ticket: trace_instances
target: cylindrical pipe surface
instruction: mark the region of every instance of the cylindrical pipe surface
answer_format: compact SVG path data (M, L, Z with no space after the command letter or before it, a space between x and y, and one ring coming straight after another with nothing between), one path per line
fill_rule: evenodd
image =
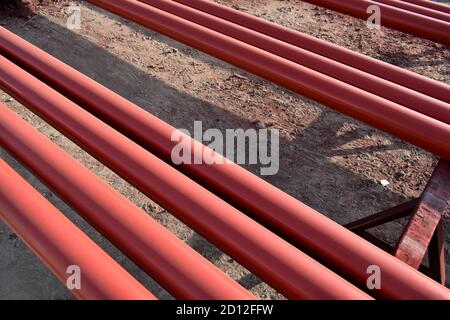
M450 127L446 124L413 111L399 105L327 76L313 71L290 61L267 52L160 10L136 1L125 0L121 1L89 0L90 2L173 38L268 79L285 87L333 108L338 111L351 116L398 137L413 143L446 159L450 159Z
M156 281L178 299L254 299L254 296L175 236L97 177L80 163L59 148L30 125L5 107L0 106L0 145L19 160L91 224L134 261ZM34 203L28 198L24 203Z
M202 235L287 297L295 299L371 299L371 297L233 207L156 157L75 104L0 55L0 86L91 154ZM178 255L177 250L168 254ZM83 201L78 197L74 202Z
M139 0L142 2L190 21L249 44L304 66L382 97L446 123L450 125L450 104L430 97L348 66L281 41L214 16L175 2L166 0ZM19 56L28 54L19 52L15 47L7 51L12 55ZM4 39L0 38L0 48L9 46L2 43Z
M72 288L70 292L80 299L99 300L152 300L156 298L94 242L79 229L5 162L0 158L0 217L24 242L40 259L65 286L73 272L71 266L79 273L79 287ZM3 120L5 107L0 104L1 114L0 119Z
M372 1L385 4L386 5L399 8L408 11L412 12L433 18L441 20L446 22L450 22L450 15L445 13L428 8L409 3L405 3L401 1L395 0L372 0Z
M434 1L428 0L402 0L400 1L405 2L417 5L423 7L450 14L450 6L443 3L439 3Z
M366 0L301 0L311 4L316 5L349 15L358 18L366 20L370 17L371 13L367 13L368 8L373 5L378 6L381 11L381 25L385 26L418 36L436 42L450 45L450 23L440 20L432 18L380 3L372 1Z
M439 297L433 289L436 283L383 252L314 210L237 165L185 165L185 169L230 199L234 200L277 230L289 235L295 242L316 252L323 260L335 265L364 284L367 264L377 264L383 268L387 281L381 291L382 296L388 298L422 298ZM148 148L162 155L169 161L174 143L169 140L175 129L104 87L54 59L53 63L62 69L53 69L53 75L62 81L57 84L73 96L77 96L84 104L107 118L108 122L112 123L140 142L144 142ZM420 280L414 281L407 280L416 277ZM346 259L350 254L355 259Z
M208 0L173 0L175 1L237 24L291 44L363 71L414 90L443 101L450 103L450 89L446 84L428 78L415 73L339 46L303 33L237 10Z

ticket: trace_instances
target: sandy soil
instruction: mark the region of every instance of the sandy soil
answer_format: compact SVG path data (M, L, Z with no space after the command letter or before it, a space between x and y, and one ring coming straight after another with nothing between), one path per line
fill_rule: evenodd
M396 205L419 195L432 171L436 159L426 152L366 125L191 48L89 5L82 4L82 29L73 31L66 29L66 1L60 1L49 6L39 7L31 18L1 17L0 24L178 128L192 129L194 120L202 120L205 128L235 128L268 127L279 129L281 133L280 173L265 179L339 223L346 223ZM278 1L224 0L219 2L413 71L448 84L450 51L441 45L388 29L377 31L367 29L363 21L298 1ZM0 91L0 99L40 131L190 245L262 299L281 299L279 294L120 178L6 94ZM0 222L0 299L72 299L71 295L4 224ZM0 149L0 156L16 168L50 200L159 297L163 299L172 298L166 292L80 218L55 195L40 183L5 152ZM392 243L399 237L404 220L372 231L378 236ZM450 264L449 253L450 236L447 232L447 264ZM391 183L385 188L379 182L385 178ZM255 167L247 168L258 173ZM448 214L445 223L448 231Z

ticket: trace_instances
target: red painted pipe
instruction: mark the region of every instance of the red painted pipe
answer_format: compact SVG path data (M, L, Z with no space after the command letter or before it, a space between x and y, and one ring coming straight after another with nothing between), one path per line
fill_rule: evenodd
M65 286L70 274L67 273L68 267L74 265L80 267L80 289L69 290L79 299L100 300L132 300L157 299L153 295L88 237L28 183L5 162L0 158L0 217L27 245ZM3 119L5 107L0 103L1 115L0 119Z
M239 211L133 142L72 102L12 63L4 57L0 57L0 86L91 154L157 202L177 217L263 279L286 297L296 299L372 299L369 296ZM179 255L176 250L167 254ZM205 276L197 270L199 277ZM84 198L77 198L81 203ZM187 262L180 261L180 266Z
M249 44L332 77L412 109L446 123L450 124L450 105L446 103L424 95L396 84L377 77L297 47L284 42L216 17L175 2L166 0L139 0L142 2L190 21ZM7 51L12 55L20 55L15 48L11 48ZM6 46L1 44L3 41L1 33L0 34L0 49Z
M367 20L371 14L367 12L368 7L372 5L377 5L381 10L381 25L385 26L418 36L439 43L450 45L450 24L446 22L390 6L372 1L364 0L302 0L302 1L349 15L360 19Z
M403 299L442 297L442 289L434 287L436 283L400 262L354 234L290 196L237 165L187 165L183 168L223 195L239 204L279 232L285 234L294 242L315 252L322 260L334 265L343 272L350 275L364 285L366 280L366 267L371 264L379 264L384 271L384 278L388 279L379 294L386 298ZM40 63L48 68L48 76L57 79L58 87L71 95L76 97L89 109L103 115L104 119L163 157L169 161L174 143L170 141L174 128L132 104L118 95L48 55L43 55ZM36 65L39 55L37 55L32 64ZM350 255L354 259L346 259ZM418 278L413 281L407 279ZM45 64L45 59L50 61Z
M30 125L4 106L0 106L0 145L20 161L90 223L133 260L156 281L178 299L256 299L253 295L238 284L141 210L135 206L78 162L37 131ZM60 233L73 243L73 248L78 248L77 252L84 252L83 245L86 241L81 241L78 247L76 238L68 237L66 232ZM90 264L83 268L88 275L95 274L100 277L104 264L99 264L98 268L89 269ZM34 205L32 198L27 198L22 194L20 198L24 204ZM64 242L54 241L54 248L60 245L64 249ZM36 215L40 217L42 211L34 209ZM90 254L87 258L97 261L94 257ZM50 224L48 217L42 221ZM120 278L116 279L120 285ZM50 108L51 104L45 106Z
M445 13L428 8L420 6L414 4L406 3L396 0L372 0L372 1L385 4L392 7L396 7L407 11L416 13L422 15L447 22L450 22L450 15Z
M124 0L88 0L92 3L166 35L254 73L319 102L329 106L338 111L346 114L405 140L411 142L444 158L450 159L450 128L447 124L435 120L379 97L322 74L316 72L292 62L237 40L208 29L160 10L136 1Z
M425 0L402 0L400 1L405 2L413 4L420 6L449 14L450 14L450 6L443 3L438 3L433 1Z
M212 1L202 0L173 0L175 1L221 18L275 38L347 65L403 86L425 94L431 97L450 103L450 89L446 84L430 79L412 72L378 60L322 40L313 37L295 30L290 29L277 24L231 8L219 4Z

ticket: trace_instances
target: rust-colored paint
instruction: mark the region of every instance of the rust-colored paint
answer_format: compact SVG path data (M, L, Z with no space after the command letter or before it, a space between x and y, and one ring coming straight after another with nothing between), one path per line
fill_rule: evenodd
M300 32L263 19L208 0L173 0L175 1L245 27L267 35L339 62L403 86L425 94L431 97L450 103L450 88L444 83L442 83L401 68L367 56Z
M361 19L366 20L370 17L371 13L367 13L367 8L373 4L381 8L381 25L418 36L435 42L450 45L450 24L447 22L408 11L381 3L367 0L301 0L303 1L349 15Z
M292 241L313 251L324 261L339 268L342 272L350 275L362 284L365 284L367 266L371 264L381 265L388 280L379 295L386 298L405 299L443 297L442 288L435 290L434 282L415 271L406 267L398 261L312 209L261 179L236 165L219 166L213 165L186 165L184 169L227 198L253 214L279 232L288 236ZM151 115L109 90L41 51L31 59L34 65L41 65L41 70L48 70L47 76L56 79L52 84L74 97L90 110L101 115L110 123L166 159L170 159L170 153L174 144L169 140L174 128ZM406 279L417 277L418 281L410 281ZM347 259L348 255L355 259Z
M73 158L4 106L0 106L0 145L20 161L90 223L176 298L181 299L256 299L253 295L155 221L146 213L135 206ZM76 240L66 234L67 240L74 243L71 249L79 250L73 254L66 251L65 243L56 241L51 245L51 250L59 250L62 254L80 256L84 251L85 240L80 242L79 246L75 245ZM21 199L24 206L33 204L33 198L27 198L22 194ZM104 267L104 263L91 271L86 267L86 272L98 273ZM96 261L91 253L86 258ZM36 215L42 216L39 210L35 210ZM58 110L48 110L56 114ZM62 235L65 234L65 229L61 229ZM0 70L4 67L2 59ZM43 105L50 108L53 104ZM118 285L122 282L119 276ZM50 220L46 217L42 222ZM35 228L30 224L29 229ZM134 293L130 288L130 294Z
M155 156L133 142L8 60L0 55L0 87L13 96L80 146L191 227L287 297L294 299L371 299L371 297L253 220ZM90 207L92 203L86 199L86 195L81 194L72 201L80 206ZM163 253L179 257L179 251L166 249ZM60 188L66 185L62 179L55 179L54 183L60 183ZM123 241L128 244L132 234L128 234ZM120 225L129 225L131 220L124 220ZM180 266L187 264L183 259L178 259ZM197 268L196 272L200 278L204 276ZM39 165L39 161L30 160L31 164ZM75 176L79 175L78 170L72 170ZM93 191L93 196L98 197L98 191ZM128 213L124 210L120 210L124 216ZM155 239L159 243L165 244L162 240ZM48 172L50 168L46 167L43 172ZM166 270L170 275L174 270ZM59 165L66 166L65 161Z
M450 14L450 6L443 3L438 3L433 1L427 0L402 0L400 1L405 2L417 5L425 8L429 8L438 11Z
M426 16L447 22L450 22L450 15L433 9L417 5L396 0L371 0L374 2L382 3L386 5L402 9L411 12Z
M419 268L423 260L432 238L435 233L438 226L442 219L450 199L450 163L445 161L440 161L436 167L434 172L430 179L410 220L399 240L394 255L414 268Z
M142 2L190 21L226 35L294 62L374 94L429 116L446 123L450 125L450 105L444 102L419 93L415 91L396 84L327 58L271 37L246 28L175 2L166 0L139 0ZM17 51L10 49L11 54L19 55Z
M354 87L325 75L316 72L292 62L247 44L139 2L127 0L120 1L88 0L90 2L194 47L270 80L296 92L329 106L338 111L346 114L405 140L409 141L446 159L450 159L450 127L446 124Z
M24 242L40 259L65 286L70 274L67 273L68 267L74 265L80 268L80 288L71 289L70 292L80 299L99 300L153 300L157 298L149 292L133 277L79 229L45 198L29 184L5 162L0 158L0 217ZM1 113L0 120L4 119L4 111L8 109L0 104Z

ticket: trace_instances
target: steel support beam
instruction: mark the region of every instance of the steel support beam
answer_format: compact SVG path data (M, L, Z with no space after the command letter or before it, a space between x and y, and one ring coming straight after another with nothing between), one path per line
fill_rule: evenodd
M420 198L409 201L405 203L376 214L369 216L346 225L347 228L358 234L367 240L385 250L416 269L421 269L426 270L427 274L434 279L442 284L445 284L444 236L444 229L442 217L447 207L450 196L450 162L441 160L437 165L427 185ZM408 224L402 234L395 247L393 247L370 234L365 230L405 217L410 217ZM422 264L425 255L428 250L429 267L425 268Z
M437 227L435 232L431 240L428 248L429 272L430 276L437 281L444 285L446 284L446 275L445 252L444 248L445 238L444 225L442 219Z
M356 233L361 230L366 230L373 227L389 222L411 215L416 206L418 205L419 201L418 199L414 199L407 202L381 212L361 219L346 225L346 228Z
M420 203L416 207L406 228L400 239L395 252L395 256L413 267L417 269L421 263L429 246L431 240L441 220L450 198L450 163L446 161L440 161L436 167L434 172L427 185L420 199Z

